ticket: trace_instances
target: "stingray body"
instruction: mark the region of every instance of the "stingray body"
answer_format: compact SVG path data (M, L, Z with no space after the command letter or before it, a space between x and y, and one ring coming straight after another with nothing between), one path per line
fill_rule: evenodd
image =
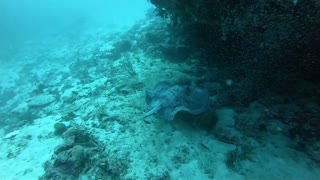
M174 119L175 115L180 111L185 111L190 113L194 115L202 113L208 110L209 100L209 95L207 91L192 86L180 85L174 85L168 82L159 82L151 91L147 91L146 96L146 100L149 107L149 112L145 113L144 118L145 118L157 113L158 114L165 119L170 121Z

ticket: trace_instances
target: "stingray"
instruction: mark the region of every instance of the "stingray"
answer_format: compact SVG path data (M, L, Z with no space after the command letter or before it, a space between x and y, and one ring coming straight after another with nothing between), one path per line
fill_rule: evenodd
M193 86L179 85L174 85L168 82L160 82L150 91L146 91L146 101L149 107L149 111L144 114L144 119L154 114L159 114L163 118L170 121L173 120L176 114L181 111L185 111L193 115L196 115L207 111L209 104L209 93L205 90Z

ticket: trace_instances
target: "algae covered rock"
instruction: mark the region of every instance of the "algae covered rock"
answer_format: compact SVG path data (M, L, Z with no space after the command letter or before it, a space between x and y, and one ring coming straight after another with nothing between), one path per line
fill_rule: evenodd
M84 169L89 159L89 157L87 151L81 146L75 146L69 149L65 147L64 148L63 150L56 151L53 159L47 162L44 166L46 170L46 173L39 179L77 179L79 175Z
M47 161L44 165L45 173L39 178L40 180L55 179L62 179L69 180L80 179L88 177L92 177L89 179L123 179L122 177L126 174L128 167L128 160L125 158L119 158L113 153L109 154L104 145L102 145L95 140L93 136L92 136L84 130L77 128L72 126L64 132L62 136L64 143L58 146L55 150L53 155L51 159ZM59 127L62 123L58 125Z

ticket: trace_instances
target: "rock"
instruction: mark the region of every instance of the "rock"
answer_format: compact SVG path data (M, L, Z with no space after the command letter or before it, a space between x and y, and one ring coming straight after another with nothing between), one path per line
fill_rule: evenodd
M4 136L2 139L9 139L14 137L20 133L20 130L17 130L13 131Z
M57 122L54 126L54 130L55 128L54 134L60 136L61 135L68 129L66 125L63 123L58 122L58 124Z
M32 98L31 97L28 103L28 106L31 108L33 108L45 106L51 103L55 100L55 96L54 96L50 94L44 94L36 96Z

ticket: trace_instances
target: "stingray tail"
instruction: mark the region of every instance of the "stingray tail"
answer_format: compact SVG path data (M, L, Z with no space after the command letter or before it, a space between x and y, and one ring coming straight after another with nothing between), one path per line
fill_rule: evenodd
M159 111L161 106L159 105L154 107L152 109L146 113L145 114L143 118L144 119L158 112Z

